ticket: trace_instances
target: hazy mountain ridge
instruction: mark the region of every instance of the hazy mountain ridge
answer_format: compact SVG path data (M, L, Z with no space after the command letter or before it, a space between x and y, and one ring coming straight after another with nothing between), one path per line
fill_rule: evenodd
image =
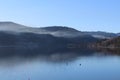
M57 37L70 37L68 38L72 37L85 36L90 35L96 38L102 38L100 39L106 38L110 38L118 36L118 34L113 33L99 32L85 32L79 31L75 29L63 26L51 26L47 27L35 28L26 26L12 22L0 22L0 31L15 32L19 33L23 32L26 33L26 32L38 34L50 34Z
M49 26L48 27L44 27L40 28L42 29L53 32L54 31L66 31L77 32L81 32L77 30L66 26Z
M26 26L12 22L0 22L0 30L3 31L14 31L18 32L21 31L21 33L23 29L23 31L28 27Z
M120 33L118 33L118 36L120 36Z
M108 47L112 46L115 47L119 47L119 42L115 43L116 42L116 37L120 35L114 33L100 32L85 32L79 31L75 29L67 27L61 26L53 26L49 27L35 28L24 26L16 23L10 22L0 22L0 47L16 47L21 48L36 49L36 48L40 50L55 50L62 49L60 50L69 49L79 49L83 50L87 48L98 47L102 46L103 47ZM117 39L118 41L120 40L118 39ZM110 45L107 44L109 43ZM113 41L114 43L112 43Z
M62 27L58 26L60 27L56 26L57 27L54 26L41 28L37 28L29 27L22 25L12 22L0 22L0 31L14 32L18 32L19 33L24 32L25 33L26 32L40 34L49 34L53 35L57 37L75 37L80 35L80 32L74 29L66 27L64 27L60 26Z
M119 36L118 35L118 34L106 32L98 31L96 32L85 32L86 34L91 35L94 37L99 38L101 38L106 39L104 38L109 39L115 37Z

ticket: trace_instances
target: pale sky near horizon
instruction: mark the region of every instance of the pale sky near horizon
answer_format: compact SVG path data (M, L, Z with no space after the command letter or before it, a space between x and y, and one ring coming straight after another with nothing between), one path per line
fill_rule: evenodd
M114 33L120 32L120 0L0 0L0 21L11 21L25 25L35 27L54 26L67 26L72 27L81 31L99 31L116 32Z

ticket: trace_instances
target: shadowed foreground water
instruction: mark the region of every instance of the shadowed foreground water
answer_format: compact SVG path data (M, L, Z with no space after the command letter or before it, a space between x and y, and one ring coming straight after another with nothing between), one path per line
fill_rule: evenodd
M119 56L115 54L109 54L109 52L98 52L85 50L81 51L75 51L77 52L71 51L50 51L46 52L38 50L29 50L23 49L5 48L0 48L0 80L41 80L120 80L120 56Z

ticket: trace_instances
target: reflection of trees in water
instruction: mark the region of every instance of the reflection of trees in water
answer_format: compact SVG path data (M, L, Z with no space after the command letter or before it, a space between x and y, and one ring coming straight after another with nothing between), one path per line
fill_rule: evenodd
M102 48L97 50L100 52L103 52L108 54L109 55L116 55L120 56L120 49L118 48L112 48L114 49L106 48Z
M56 63L65 63L73 61L77 59L78 57L83 56L89 56L94 54L94 51L92 50L50 50L52 51L48 50L50 51L45 50L33 49L25 49L21 48L23 49L18 48L20 49L16 48L11 48L7 47L9 48L5 47L7 48L0 48L0 64L1 62L12 63L19 63L27 61L37 60L42 61Z
M7 47L5 48L0 48L0 63L6 63L7 65L10 64L18 64L26 62L30 61L29 62L38 60L39 61L53 63L64 63L66 64L70 62L74 61L79 57L87 56L85 57L94 56L100 56L115 55L113 54L117 55L115 54L119 55L120 51L120 50L98 50L98 52L95 51L97 50L90 50L86 49L82 50L84 49L80 50L65 50L67 49L63 50L48 50L42 49L44 50L36 49L30 49L18 48L14 48Z

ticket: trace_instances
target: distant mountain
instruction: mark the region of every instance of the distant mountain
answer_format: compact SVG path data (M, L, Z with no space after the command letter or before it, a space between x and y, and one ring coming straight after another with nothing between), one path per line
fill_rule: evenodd
M118 33L118 36L120 36L120 33Z
M24 31L27 27L23 25L12 22L0 22L0 31L14 31L19 32Z
M110 33L98 31L96 32L84 32L84 33L92 36L97 38L104 39L109 39L115 37L117 37L119 35L114 33Z
M24 32L25 34L25 32L38 33L39 34L45 32L43 31L42 30L38 28L34 28L22 25L17 23L11 22L0 22L0 31L4 31L14 33L20 33Z
M77 30L69 27L63 26L50 26L48 27L44 27L40 29L42 29L53 32L56 31L66 31L77 32L81 32Z
M54 35L55 37L55 35L59 36L63 35L64 36L74 36L75 37L80 36L84 36L91 35L93 37L101 39L109 39L115 37L119 36L117 35L119 34L105 32L100 31L94 32L83 31L79 31L75 29L69 27L61 26L51 26L42 28L40 29L43 29L47 31L52 33L52 35Z
M60 51L69 50L75 50L73 49L80 50L84 50L90 48L119 48L120 46L120 37L117 36L120 36L120 33L117 34L113 33L102 32L98 31L99 32L94 32L80 31L73 28L68 27L64 26L53 26L45 27L35 28L22 25L17 23L11 22L0 22L0 47L10 47L26 49L32 49L32 50L36 49L42 51L55 51L62 50Z
M72 28L59 26L55 26L40 28L35 28L22 25L12 22L0 22L0 31L14 32L21 33L22 32L27 33L25 32L40 34L50 34L57 37L77 37L85 34L83 33L82 33L79 31Z
M88 35L86 34L85 34L82 32L72 28L63 26L51 26L47 27L41 28L42 29L49 33L50 34L57 37L69 37L67 38L73 37L86 36Z
M20 32L24 33L28 32L28 33L43 34L48 34L52 35L56 37L65 37L69 38L73 37L86 36L91 35L91 36L96 38L103 39L107 38L108 39L118 36L119 35L114 33L100 32L101 31L97 32L85 32L79 31L75 29L69 27L61 26L51 26L47 27L35 28L22 25L17 23L11 22L0 22L0 31L5 31L15 33L22 33Z

